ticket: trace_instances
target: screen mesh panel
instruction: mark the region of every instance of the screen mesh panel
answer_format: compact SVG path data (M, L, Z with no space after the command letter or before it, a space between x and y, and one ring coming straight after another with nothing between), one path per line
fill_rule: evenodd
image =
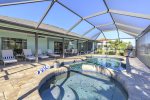
M107 14L100 15L95 17L93 17L89 19L87 19L87 20L96 26L103 24L112 23L113 23L113 21L111 17L110 18L110 14L107 13Z
M128 27L120 26L116 26L121 30L122 30L134 33L136 34L140 34L142 31L143 30L139 30Z
M85 21L82 21L79 25L75 27L72 31L73 32L81 35L88 31L90 29L94 27Z
M68 10L63 7L57 3L55 3L55 4L49 12L46 17L43 21L44 24L47 24L59 27L60 28L66 29L67 30L71 28L74 24L78 22L79 19L80 21L80 18Z
M85 35L86 37L90 38L97 34L98 33L99 33L101 32L97 29L93 29L93 30Z
M149 15L150 15L150 10L148 10L149 8L150 0L106 0L107 3L110 9L118 10L131 12L144 14Z
M150 32L147 33L141 37L137 40L137 55L140 60L150 68Z
M68 7L72 10L74 11L83 17L85 17L95 13L107 10L103 2L103 0L87 0L89 1L85 0L59 0L59 1Z
M102 33L98 36L97 40L104 39L105 39L104 35Z
M119 37L122 38L134 38L134 37L124 32L120 31L119 32Z
M23 4L18 5L6 6L0 7L0 15L2 16L6 16L15 18L24 19L28 21L28 20L36 22L40 22L39 21L45 12L45 11L50 3L52 2L49 1L45 1L47 2L39 2L35 3Z
M105 35L107 39L118 39L118 35L117 31L108 31L104 32L104 34Z
M112 14L113 17L116 23L121 23L126 25L133 26L145 29L145 28L149 26L147 25L150 25L150 20L144 19L133 17L121 15L116 14Z
M114 25L109 25L105 26L102 26L97 28L103 31L109 31L116 30L116 26Z

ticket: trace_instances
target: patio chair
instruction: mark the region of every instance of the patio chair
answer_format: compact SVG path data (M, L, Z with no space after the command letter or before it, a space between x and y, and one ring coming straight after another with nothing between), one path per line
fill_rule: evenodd
M86 54L84 50L80 50L79 52L79 56L80 55Z
M35 60L35 55L34 57L31 51L31 49L23 49L23 53L25 57L25 60L31 60L29 61Z
M4 64L4 67L6 63L16 63L17 62L17 58L16 60L13 54L13 50L2 50L2 60Z
M69 54L68 50L66 49L64 49L65 56L68 56Z
M42 54L42 53L41 49L38 49L38 57L41 59L45 59L49 58L49 56Z
M77 49L72 49L71 52L72 57L73 56L77 54Z
M48 56L56 58L60 57L60 55L59 54L55 54L51 49L48 49L47 54Z
M78 54L78 50L76 49L74 49L74 55L77 55Z
M65 55L68 56L72 56L74 53L74 49L65 49Z

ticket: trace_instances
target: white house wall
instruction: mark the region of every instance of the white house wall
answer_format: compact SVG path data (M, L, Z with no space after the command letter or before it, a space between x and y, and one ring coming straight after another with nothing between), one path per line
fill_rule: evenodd
M0 30L0 48L0 50L2 46L1 45L2 45L1 40L2 37L16 38L21 39L26 39L27 41L27 48L32 50L34 54L35 50L35 39L34 35L25 34L23 33L12 32L3 30ZM39 38L38 40L39 46L38 44L39 48L40 49L44 52L47 50L47 38Z

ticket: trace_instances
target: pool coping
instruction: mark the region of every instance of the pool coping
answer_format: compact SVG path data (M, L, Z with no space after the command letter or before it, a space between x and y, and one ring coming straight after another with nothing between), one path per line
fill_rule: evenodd
M56 75L67 72L68 70L69 72L69 64L73 63L74 61L74 60L68 63L66 61L65 64L66 62L65 66L58 68L52 68L43 72L43 73L35 75L34 76L33 78L29 80L23 85L22 85L20 90L19 91L18 96L17 94L17 99L20 100L24 99L25 100L35 100L39 99L37 100L42 100L39 94L39 90L42 84L51 77L55 75ZM76 60L76 62L80 62L82 61L81 59L79 60L80 59ZM47 63L46 65L48 65ZM51 66L50 64L49 66Z
M39 93L39 89L42 85L42 84L46 82L46 80L47 80L54 75L56 75L67 72L67 70L68 72L70 67L69 64L66 65L66 66L58 68L53 68L47 71L46 71L40 75L34 76L36 77L32 79L27 82L27 84L24 84L21 89L18 95L18 99L21 100L22 98L25 99L29 100L30 99L35 99L42 100ZM96 72L98 72L113 78L114 79L121 84L126 91L128 95L128 100L140 100L141 96L136 94L135 89L134 91L136 83L133 83L132 80L126 71L121 72L117 72L109 68L98 67L98 69L96 69ZM36 90L33 91L29 90L32 88ZM25 98L23 97L26 96Z

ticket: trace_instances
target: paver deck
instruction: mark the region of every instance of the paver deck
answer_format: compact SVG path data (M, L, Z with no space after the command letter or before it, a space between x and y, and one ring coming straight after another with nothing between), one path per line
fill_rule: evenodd
M29 91L30 94L27 95L35 95L36 93L37 92L32 93L33 90L34 92L34 88L30 88L31 84L33 86L35 86L37 78L37 70L43 66L44 64L53 65L54 60L46 60L48 61L43 61L37 64L37 63L24 62L3 68L1 68L0 75L0 100L15 100L17 99L21 89L24 88L25 90L29 90ZM129 62L131 66L131 68L130 72L126 73L123 73L123 74L126 78L128 82L126 82L124 83L130 91L131 92L133 92L133 99L136 100L150 100L150 69L149 69L141 62L136 58L129 58ZM72 62L75 60L73 59L82 58L84 57L77 57L78 58L61 59L59 59L60 63L61 61L68 62ZM34 96L33 100L39 98L36 96ZM28 85L27 83L28 81Z
M139 96L142 98L135 98L138 100L150 100L150 69L146 66L137 58L129 58L129 62L131 67L131 69L128 75L129 76L131 80L130 84L134 84L134 87L132 89L133 92L136 92L133 94L137 94L133 96L135 97L139 97Z

